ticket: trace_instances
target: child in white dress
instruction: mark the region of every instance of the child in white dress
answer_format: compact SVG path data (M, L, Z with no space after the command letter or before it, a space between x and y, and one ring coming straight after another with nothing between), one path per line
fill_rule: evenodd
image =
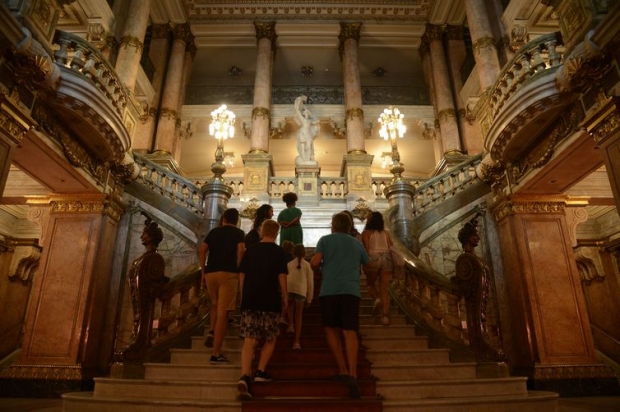
M288 263L288 269L287 284L289 304L288 307L288 317L290 324L289 328L293 325L294 337L293 349L301 349L300 340L304 304L308 308L312 301L314 290L314 276L313 271L309 263L305 260L306 250L303 244L296 244L293 251L294 259Z

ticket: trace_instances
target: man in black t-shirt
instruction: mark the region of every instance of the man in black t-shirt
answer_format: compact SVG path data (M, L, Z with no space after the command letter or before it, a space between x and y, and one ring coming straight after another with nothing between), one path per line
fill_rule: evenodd
M286 312L288 301L286 276L288 272L286 254L282 248L275 243L280 227L276 221L269 219L262 224L261 231L261 242L249 248L244 256L240 266L241 306L240 336L244 337L244 342L241 355L242 375L237 385L240 393L239 398L244 401L252 398L250 387L253 353L258 340L265 339L254 380L259 381L268 381L272 380L271 376L266 372L266 368L275 347L280 316Z
M228 321L227 312L235 310L239 281L238 268L245 251L244 239L245 235L243 231L237 227L239 219L239 213L237 209L232 208L226 210L222 217L222 225L213 229L209 232L201 245L198 252L203 284L207 287L211 303L210 322L210 328L205 345L213 347L210 363L215 364L229 363L228 359L221 353L221 349ZM207 252L209 256L205 266Z

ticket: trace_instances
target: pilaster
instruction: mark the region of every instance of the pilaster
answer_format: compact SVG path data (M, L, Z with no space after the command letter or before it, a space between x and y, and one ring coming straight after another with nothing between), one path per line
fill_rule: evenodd
M374 155L357 153L355 154L348 154L344 155L340 174L342 177L346 177L348 184L348 192L346 196L348 209L354 208L357 200L361 198L366 200L374 198L374 193L372 189L372 175L371 168Z
M506 289L510 290L510 294L500 301L509 307L500 309L500 313L510 313L511 319L502 319L502 324L512 326L503 330L503 339L512 374L525 375L530 378L530 388L541 390L552 390L577 396L577 392L587 393L591 389L609 380L612 376L605 366L597 362L594 355L594 345L584 297L582 292L565 213L566 198L562 196L511 195L499 199L491 208L498 226Z
M85 382L105 372L112 348L103 347L101 339L92 339L93 336L103 336L107 313L103 309L107 303L117 225L124 208L122 204L104 194L67 195L55 195L48 200L49 216L39 268L33 284L20 359L2 372L2 377L20 380L24 388L46 379L46 389L52 391L55 384L65 390L83 388Z
M241 155L244 163L244 194L256 199L261 203L269 203L269 178L274 175L273 162L273 158L271 154L265 153L250 153Z

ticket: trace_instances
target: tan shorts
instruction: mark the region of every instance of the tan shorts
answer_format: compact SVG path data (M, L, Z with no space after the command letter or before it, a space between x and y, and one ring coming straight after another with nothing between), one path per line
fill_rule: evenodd
M218 311L234 311L236 308L236 301L239 282L238 273L219 271L216 272L211 272L206 274L206 284L212 306L217 306Z

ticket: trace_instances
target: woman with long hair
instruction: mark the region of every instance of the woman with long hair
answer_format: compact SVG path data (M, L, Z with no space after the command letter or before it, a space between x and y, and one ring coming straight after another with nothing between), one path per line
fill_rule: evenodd
M389 314L389 282L393 272L393 263L390 251L392 245L392 241L389 235L384 229L384 224L383 215L379 212L371 212L367 219L367 222L362 233L362 242L370 258L369 262L363 269L366 276L368 291L371 297L375 299L375 311L381 310L381 324L387 327L390 323ZM379 288L375 285L379 279Z
M256 211L256 213L252 228L247 234L245 238L245 243L246 249L260 242L260 227L264 221L273 217L273 207L269 204L262 204Z

